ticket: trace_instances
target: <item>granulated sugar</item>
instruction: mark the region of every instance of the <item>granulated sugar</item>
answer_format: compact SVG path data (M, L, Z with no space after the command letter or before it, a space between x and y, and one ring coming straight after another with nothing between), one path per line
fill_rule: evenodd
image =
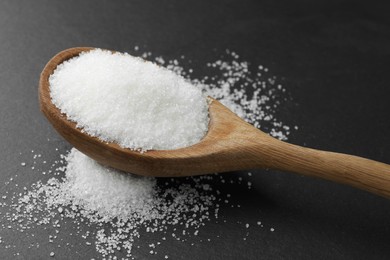
M95 232L95 248L103 256L112 256L121 248L127 251L127 257L131 257L131 253L133 241L140 236L140 230L146 230L146 232L167 232L169 226L175 226L176 233L171 234L180 241L190 230L197 230L207 222L218 217L218 207L217 198L210 189L204 189L204 184L213 178L210 176L204 176L200 178L192 179L187 183L182 183L174 188L175 179L167 180L165 184L158 186L156 179L137 176L104 167L80 152L73 148L64 159L66 167L58 167L53 174L61 174L65 170L65 177L61 179L57 178L50 178L46 184L39 182L34 185L32 189L18 199L14 205L15 213L8 215L8 220L18 223L14 228L24 230L32 225L49 224L59 214L63 217L95 225L110 224L109 232L102 226ZM42 212L51 212L42 216ZM60 224L55 221L55 227ZM24 220L20 222L16 220Z
M213 175L171 179L161 179L140 177L101 166L75 149L74 149L54 161L50 161L39 152L27 151L31 158L21 158L19 168L45 181L38 181L32 184L18 183L17 174L4 184L0 206L7 213L0 215L1 247L14 252L15 257L19 256L22 249L16 247L13 241L6 235L8 231L20 232L20 236L31 237L34 242L25 246L29 248L50 248L42 258L67 258L54 248L66 247L72 250L77 247L89 252L87 255L105 259L133 258L137 250L143 249L146 253L143 258L155 256L159 259L174 259L180 257L161 250L160 246L170 240L186 243L191 246L220 239L220 235L211 236L207 228L209 221L219 226L219 222L226 223L229 218L224 209L245 211L245 204L235 197L235 191L239 189L252 190L257 188L251 173L234 175ZM286 97L284 88L276 83L276 78L266 76L266 69L257 65L252 68L248 62L239 60L238 54L227 51L224 58L207 64L209 74L201 79L192 79L192 84L204 93L218 99L247 121L281 139L287 139L291 128L276 118L276 112ZM249 241L251 232L278 232L274 226L261 221L261 216L255 216L255 222L244 218L235 223L242 231L241 241ZM155 61L188 79L193 69L184 69L177 60L171 61L158 56ZM44 229L49 238L42 243L36 241L36 229ZM148 233L152 240L145 244L143 236ZM144 58L152 59L150 52L142 54ZM72 237L77 237L76 241L83 240L82 244L75 244ZM95 255L89 251L93 246L96 251ZM181 62L189 61L182 57Z
M198 142L207 133L208 121L208 108L207 101L200 90L193 86L182 77L169 70L128 54L115 53L97 49L79 55L59 65L49 79L51 97L54 104L71 120L76 122L78 127L92 136L97 136L104 141L115 142L124 147L143 151L153 149L174 149L189 146Z
M286 89L278 82L276 76L268 76L268 69L260 65L252 68L248 62L239 59L239 55L227 49L221 59L206 64L209 74L200 79L195 79L191 77L192 69L188 69L189 73L180 65L178 60L166 61L160 57L154 58L155 62L165 66L171 70L187 78L207 95L215 98L249 123L261 129L272 136L281 140L287 140L291 128L276 117L276 112L283 102L286 101ZM147 58L152 55L149 53L144 53L142 57ZM297 125L293 128L297 129Z
M156 195L155 191L156 180L152 178L145 178L117 171L113 169L101 166L95 161L84 155L75 149L73 149L66 158L67 163L66 170L66 179L63 183L51 182L59 185L57 189L50 189L50 199L47 203L56 204L60 202L63 206L72 205L77 205L85 210L97 213L103 219L111 220L115 218L126 219L133 214L142 215L146 215L151 213L152 209L148 207L147 202L151 201Z

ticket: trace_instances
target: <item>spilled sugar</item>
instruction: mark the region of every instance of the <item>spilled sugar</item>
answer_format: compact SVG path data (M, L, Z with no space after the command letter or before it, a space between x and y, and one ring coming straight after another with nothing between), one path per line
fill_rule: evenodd
M255 68L251 68L249 62L240 60L238 54L226 49L226 56L216 61L207 63L206 65L212 76L205 76L200 79L191 79L192 68L187 72L180 66L178 60L166 61L161 57L154 58L155 62L165 66L169 69L184 76L196 86L203 90L205 94L218 100L249 123L262 130L268 133L272 136L281 140L286 140L291 131L290 126L286 125L276 117L276 112L283 102L287 100L286 95L286 89L278 82L276 76L268 76L268 69L260 65ZM147 58L151 56L151 53L144 53L142 57ZM297 125L293 129L298 130Z
M232 195L220 191L218 187L232 185L236 188L243 184L248 190L254 188L250 179L253 174L241 175L235 180L224 175L214 175L194 177L182 179L163 179L143 178L119 172L115 170L103 167L80 153L74 149L54 162L46 162L39 153L33 152L32 164L25 157L21 163L24 170L42 174L43 182L39 181L28 187L12 191L10 184L17 188L16 176L5 183L6 190L2 195L3 200L0 205L7 212L1 216L1 230L12 230L16 232L22 232L25 236L34 238L37 227L50 231L49 243L59 247L94 247L100 257L114 259L118 257L133 258L134 252L140 247L149 247L148 254L167 259L173 257L166 253L159 255L159 247L168 240L172 239L193 245L202 241L199 236L207 231L202 227L211 221L217 223L224 207L240 208L241 204L233 204ZM239 60L238 54L227 51L224 59L208 63L207 67L211 74L201 79L192 80L192 84L201 89L204 93L218 99L247 121L281 139L286 140L291 130L276 117L277 108L286 100L285 89L277 83L276 77L267 77L267 69L260 66L253 69L248 62ZM144 53L142 57L151 59L190 80L191 69L183 69L178 60L166 61L161 57L152 58L151 53ZM242 240L247 240L250 232L257 227L261 229L264 225L260 220L250 224L244 219L236 223L242 227L244 235ZM19 256L21 250L3 235L0 242L6 250L13 250L15 256ZM153 233L153 241L148 245L137 245L138 238L145 233ZM85 239L85 245L75 245L66 241L67 235ZM49 250L46 256L57 257L65 257L54 250ZM47 245L37 242L28 244L28 248L39 248ZM268 227L269 233L276 230L272 227ZM47 170L47 165L51 165L51 169ZM212 237L204 241L213 241ZM181 62L188 61L182 57Z
M22 223L15 226L16 229L23 230L31 224L36 225L49 224L58 214L62 217L81 220L91 225L95 224L100 225L95 235L95 248L103 256L109 256L121 248L126 251L126 257L131 257L131 253L133 241L140 236L140 230L146 228L146 232L166 232L170 226L175 226L178 234L173 233L175 237L179 238L192 230L197 230L212 218L217 218L219 206L211 189L205 187L205 183L213 177L207 176L193 179L188 183L182 183L176 187L171 187L173 179L161 186L157 186L156 179L132 175L102 166L73 148L68 155L64 157L66 167L58 167L54 173L66 172L64 178L50 178L46 184L36 183L31 190L17 200L14 207L16 213L7 217L14 222L27 219L27 225ZM110 223L110 231L106 230L102 224ZM42 211L49 211L48 215L41 217Z
M152 178L144 178L117 171L113 169L101 166L95 161L84 155L73 148L66 158L67 165L65 178L63 182L59 182L55 179L50 180L51 187L56 187L45 190L46 196L51 198L46 201L50 205L54 205L58 204L63 206L72 205L76 205L89 212L95 212L99 218L105 221L109 221L115 218L126 220L130 216L134 214L138 215L149 216L153 216L153 206L147 203L151 201L156 201L156 180Z
M169 70L128 54L118 53L96 49L81 54L57 66L49 80L52 102L84 131L105 141L117 143L123 147L141 151L167 149L175 149L192 145L198 142L207 133L208 121L208 108L207 101L200 89L192 85L182 77Z

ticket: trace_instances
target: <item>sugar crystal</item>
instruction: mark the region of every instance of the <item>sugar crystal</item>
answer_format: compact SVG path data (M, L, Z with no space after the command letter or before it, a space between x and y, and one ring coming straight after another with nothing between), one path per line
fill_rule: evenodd
M207 131L208 125L208 107L207 100L200 89L194 86L182 77L169 70L131 55L96 49L81 54L59 65L49 79L52 102L71 120L77 123L77 127L89 134L108 142L114 142L124 147L136 150L165 149L175 149L192 145L200 141Z

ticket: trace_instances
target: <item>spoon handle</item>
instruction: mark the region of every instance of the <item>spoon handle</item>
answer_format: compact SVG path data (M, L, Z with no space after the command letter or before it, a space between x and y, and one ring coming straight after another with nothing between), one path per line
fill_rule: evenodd
M286 143L275 139L274 141L268 142L267 149L267 155L261 152L261 157L267 156L267 167L274 169L292 172L309 176L313 176L348 185L388 198L390 198L390 165L361 157L339 153L322 151L303 147ZM256 151L264 150L264 147Z

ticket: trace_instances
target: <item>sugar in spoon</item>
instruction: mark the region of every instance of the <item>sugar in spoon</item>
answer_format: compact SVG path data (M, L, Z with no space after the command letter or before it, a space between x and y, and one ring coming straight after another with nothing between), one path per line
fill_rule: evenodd
M56 130L70 143L80 151L104 165L128 172L146 176L171 177L198 175L219 172L266 168L296 173L304 175L317 177L352 186L390 199L390 165L356 156L301 147L278 140L259 130L246 122L216 100L209 98L209 112L210 120L208 132L200 142L189 147L172 150L153 150L143 153L124 148L115 143L107 143L85 133L76 127L76 123L69 120L51 101L49 83L49 77L54 71L58 65L67 60L93 48L81 47L64 50L54 56L47 64L41 74L39 84L39 98L41 110Z

